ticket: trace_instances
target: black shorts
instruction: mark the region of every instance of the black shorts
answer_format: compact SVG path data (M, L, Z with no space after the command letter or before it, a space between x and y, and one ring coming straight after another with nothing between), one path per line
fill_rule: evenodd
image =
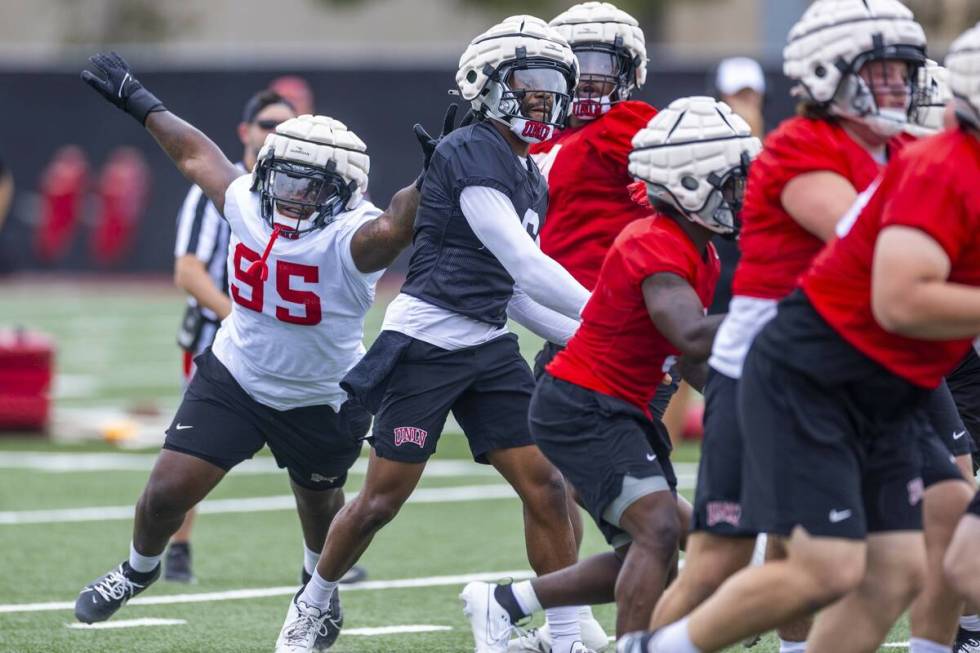
M705 406L703 419L704 429L698 471L692 521L692 531L700 531L723 536L749 537L757 533L744 527L741 518L743 439L737 417L737 381L710 368L704 390Z
M980 517L980 491L974 497L969 505L968 504L967 513Z
M662 491L676 492L677 480L666 448L652 421L639 408L620 399L605 395L559 379L545 373L537 385L531 401L529 423L532 436L541 450L578 492L583 503L609 544L616 548L627 544L631 538L620 526L620 517L633 502L651 493Z
M978 469L980 446L980 358L975 350L971 347L967 354L955 370L945 378L965 429L973 442L974 472Z
M384 370L383 387L370 442L379 457L407 463L423 463L434 454L446 420L451 410L467 438L475 461L486 464L488 452L534 444L527 427L528 407L534 383L530 368L520 354L516 335L508 334L481 345L450 351L398 333L399 338L385 338L401 343L388 352L384 343L368 352L359 364ZM375 357L396 355L396 360L382 363Z
M920 529L923 487L921 438L932 434L925 408L927 392L894 375L847 344L819 315L799 290L781 303L776 317L759 333L746 359L737 394L739 423L745 438L743 466L742 524L757 531L787 535L799 524L814 536L862 539L869 533Z
M677 392L679 375L673 368L671 374L671 383L667 385L661 384L657 387L654 395L649 404L649 409L655 421L661 421L672 397ZM533 370L534 378L539 381L545 373L545 368L564 347L550 342L546 342L535 358ZM669 435L664 427L662 431L668 445L670 445Z
M974 442L959 413L958 408L945 379L929 396L927 409L932 426L948 450L955 456L972 454L975 450Z
M195 359L197 369L168 430L163 448L195 456L226 470L253 456L267 443L279 466L286 468L296 484L312 490L324 490L343 486L350 468L358 457L370 424L370 414L347 401L337 414L328 404L279 411L256 401L247 394L209 349Z

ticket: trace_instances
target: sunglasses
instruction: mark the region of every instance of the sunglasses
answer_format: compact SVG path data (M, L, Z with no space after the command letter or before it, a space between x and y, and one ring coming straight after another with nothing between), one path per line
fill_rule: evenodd
M272 131L276 129L283 121L271 119L265 120L257 120L253 122L261 129L267 131Z

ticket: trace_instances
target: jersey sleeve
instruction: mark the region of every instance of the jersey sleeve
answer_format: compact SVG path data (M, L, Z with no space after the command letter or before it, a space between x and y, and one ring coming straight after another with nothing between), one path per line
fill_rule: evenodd
M806 120L792 123L785 131L766 143L766 148L778 160L781 176L788 181L802 174L824 171L836 173L846 178L851 178L851 170L843 150L839 147L832 126L816 120Z
M640 284L647 278L657 273L673 273L691 282L694 276L694 268L683 244L678 242L666 232L634 232L616 244L625 268L635 283Z
M904 226L919 229L925 233L942 247L951 261L955 262L963 248L973 237L965 205L959 199L961 193L950 176L927 157L903 157L902 162L906 165L896 165L890 172L893 178L884 182L892 188L883 207L881 222L882 229L891 226Z

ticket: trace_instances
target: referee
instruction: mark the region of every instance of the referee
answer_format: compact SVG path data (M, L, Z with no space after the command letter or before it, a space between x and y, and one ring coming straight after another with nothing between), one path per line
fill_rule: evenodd
M211 346L221 321L231 312L231 301L228 295L227 260L230 235L229 226L199 186L193 186L185 198L177 220L174 279L176 286L188 293L187 304L176 341L183 351L183 388L190 381L195 369L193 358ZM237 131L244 148L242 159L236 164L244 175L252 170L259 151L268 135L279 124L296 115L291 105L280 94L264 89L252 96L246 103ZM173 537L165 558L164 575L165 580L188 583L194 581L191 566L190 537L195 511L190 511L179 531Z

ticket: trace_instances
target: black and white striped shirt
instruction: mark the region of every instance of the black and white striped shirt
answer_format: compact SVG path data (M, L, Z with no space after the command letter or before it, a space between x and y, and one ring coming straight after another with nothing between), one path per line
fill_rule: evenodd
M194 255L204 264L216 286L224 293L228 294L227 260L230 232L228 224L199 186L194 185L189 191L184 201L177 220L177 234L174 252L175 259L188 254ZM202 350L210 345L216 331L218 319L216 314L208 308L202 306L200 310L204 317L213 323L213 327L198 344L198 350ZM199 304L193 296L187 295L187 306L194 307ZM244 175L247 171L243 163L239 161L236 165Z

